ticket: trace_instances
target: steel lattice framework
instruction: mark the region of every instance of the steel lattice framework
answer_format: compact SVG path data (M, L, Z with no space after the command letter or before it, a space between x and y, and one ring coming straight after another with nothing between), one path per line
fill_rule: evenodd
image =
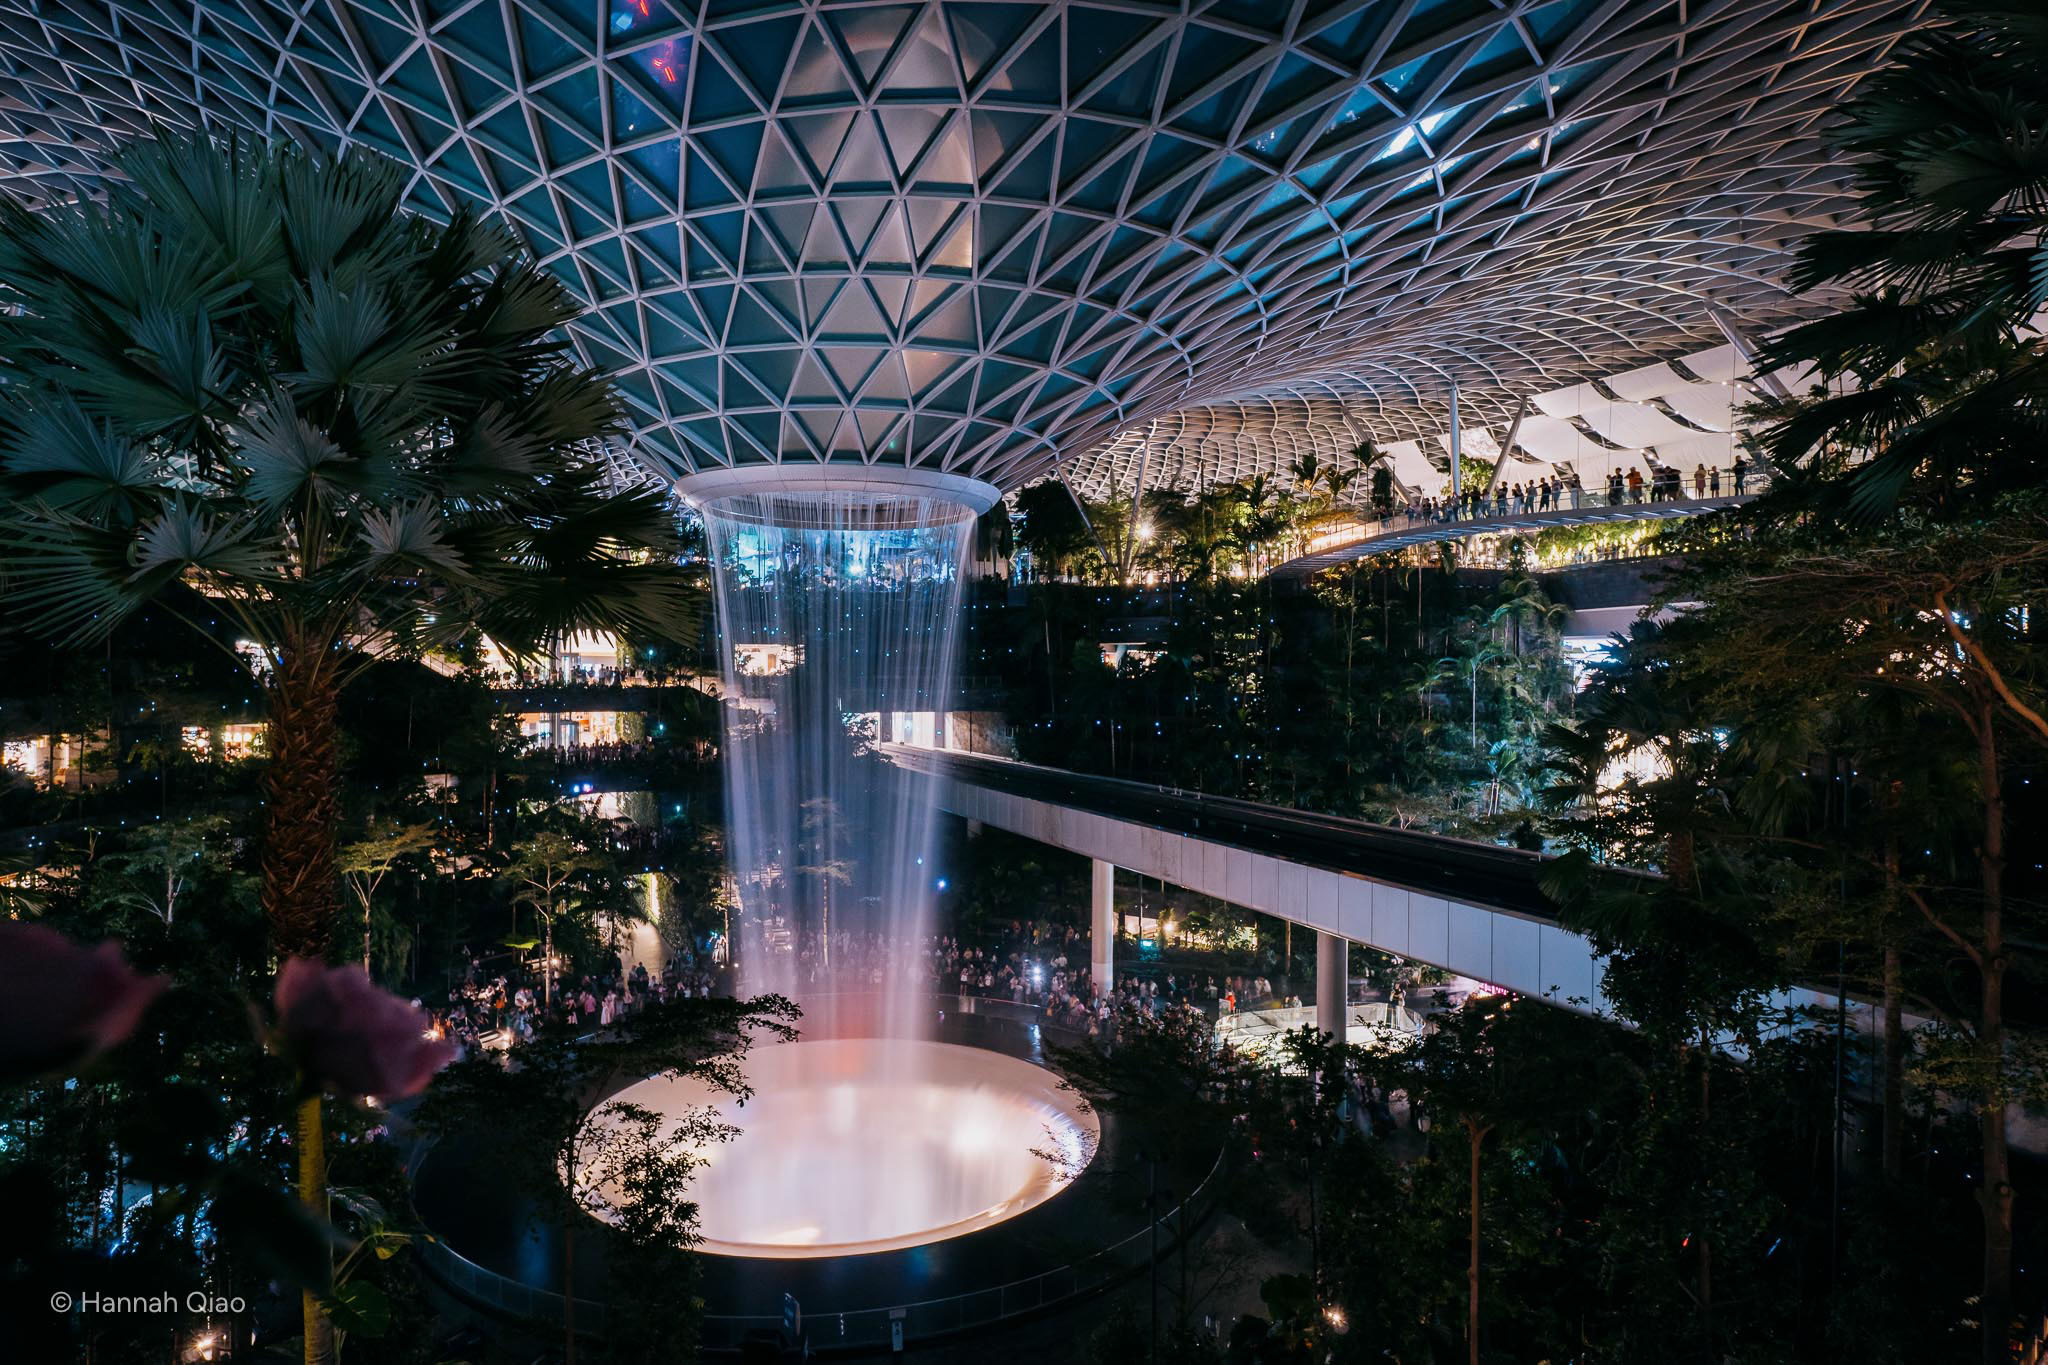
M1154 431L1229 427L1246 468L1298 447L1332 450L1438 432L1452 379L1497 427L1517 397L1713 344L1711 309L1759 331L1814 308L1781 288L1790 242L1852 206L1818 136L1830 111L1920 15L1925 0L1201 0L1190 3L821 3L817 0L0 0L0 179L29 200L89 192L111 144L164 126L232 128L377 149L417 168L411 201L430 214L464 203L502 212L591 306L573 336L585 359L615 370L631 408L634 454L661 473L778 461L876 461L933 467L1013 487L1062 462L1095 481Z

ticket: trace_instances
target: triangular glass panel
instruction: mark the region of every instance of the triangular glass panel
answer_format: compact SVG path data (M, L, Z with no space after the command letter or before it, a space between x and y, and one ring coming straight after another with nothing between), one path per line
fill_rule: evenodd
M970 272L976 264L974 234L974 214L963 205L954 216L950 227L938 244L926 257L926 267Z
M616 75L608 74L604 83L609 86L612 135L615 140L629 140L673 126L673 121L661 113Z
M1024 144L1026 140L1048 122L1044 115L975 109L969 112L969 125L976 178L983 181L991 179L1002 165L1004 159Z
M843 289L820 321L817 332L822 335L836 337L871 337L885 340L889 334L889 327L865 290L856 286Z
M633 235L633 242L637 249L646 253L660 263L661 270L648 270L649 275L663 275L672 280L679 279L682 273L681 241L679 228L671 223L639 228Z
M765 109L776 99L796 34L803 21L800 17L785 15L749 23L706 30L705 41L722 51L730 65L751 88L757 105Z
M848 283L844 278L821 278L814 277L804 279L801 284L803 313L809 330L815 330L821 322L825 313Z
M764 459L774 459L780 454L780 415L774 412L745 412L734 414L729 407L726 411L727 419L740 438L747 442ZM734 455L740 453L735 442Z
M538 168L539 163L527 125L523 105L514 103L488 116L472 130L472 135L490 149L531 170Z
M661 310L653 307L643 307L641 311L650 357L668 359L695 354L702 350L703 340L679 324Z
M831 375L849 395L857 393L866 378L886 352L878 349L827 346L819 348L819 354Z
M957 98L960 78L936 6L927 6L916 31L903 42L901 52L882 84L882 89L893 97Z
M830 204L855 254L864 254L867 244L873 236L890 201L879 197L839 197Z
M945 352L914 347L902 351L906 372L913 394L926 395L962 362L962 357Z
M1150 14L1076 5L1068 9L1065 25L1068 37L1067 58L1068 95L1076 97L1102 72L1145 40L1158 41L1168 31ZM1189 32L1203 32L1199 26L1190 26Z
M833 167L855 115L852 111L835 110L826 112L789 115L780 121L782 129L796 150L808 164L813 177L822 183L832 174Z
M821 455L829 453L833 436L843 412L842 408L835 407L827 409L801 409L793 414L802 427L808 441L802 443L812 452Z
M682 203L686 211L722 206L736 202L735 195L710 161L693 147L687 159L687 172ZM739 192L742 196L746 191L742 185Z
M813 216L818 206L814 200L766 205L756 210L756 221L767 223L787 256L792 259L799 258L810 233Z
M965 118L955 113L923 151L913 181L913 188L971 192L976 181Z
M823 17L857 72L864 89L871 89L885 62L901 40L910 22L920 11L916 6L879 6L870 8L824 10Z
M749 215L743 260L744 270L749 273L768 275L787 273L795 267L790 254L783 248L773 232L757 216Z
M888 353L880 366L871 374L863 398L864 402L874 403L883 402L909 404L911 396L901 355L893 351Z
M930 410L963 414L972 411L977 367L963 367L957 371L936 391L923 400L922 406Z
M1042 202L1051 198L1053 193L1053 178L1060 140L1056 132L1043 138L1029 149L1006 160L995 192L999 197L1030 202Z
M862 408L855 413L859 428L861 446L866 451L886 456L892 452L892 446L901 447L894 430L903 422L901 414Z
M907 177L942 121L942 113L929 108L905 105L880 107L876 112L884 133L895 175L899 179Z
M804 266L846 267L850 260L850 253L838 229L836 216L828 207L814 216L802 250L800 264Z
M819 402L838 401L842 396L820 364L815 354L807 351L800 358L790 396L791 402Z
M728 359L721 364L722 389L721 400L726 408L772 406L779 402L780 388L773 395L764 390L750 371Z
M862 93L849 77L842 59L814 24L807 24L782 91L782 107L824 104L844 104L858 99Z
M1044 230L1043 225L1036 225L1012 239L1006 251L1000 239L987 239L991 250L1001 251L994 261L984 263L982 273L989 278L1016 284L1026 284L1032 279Z
M764 124L750 123L691 133L695 145L711 157L730 180L744 192L753 184Z
M911 290L907 311L904 316L906 325L914 328L921 327L923 318L939 303L958 291L960 286L950 281L930 279L918 279Z
M697 402L715 408L720 402L719 379L720 362L712 356L698 356L666 362L663 367L674 383L685 386Z
M1055 21L1031 40L1023 52L1001 66L1001 97L1007 103L1032 104L1059 107L1064 101L1061 25Z
M730 457L726 445L726 428L721 420L714 418L693 418L681 424L681 430L685 440L713 460L721 461Z
M863 282L873 295L885 318L901 324L911 286L911 279L904 275L863 275Z
M904 224L901 207L892 203L885 213L881 225L868 245L866 263L871 266L884 265L911 267L916 262Z
M834 179L835 187L892 188L894 183L884 142L875 125L872 115L864 113L857 117L842 148Z
M693 233L693 241L699 240L714 253L716 260L729 273L736 271L742 249L745 215L737 210L685 219L685 228ZM698 264L693 257L691 264L691 275L693 279L698 277Z
M862 453L862 443L858 426L850 412L841 415L835 428L830 448L835 459L851 455L857 459Z
M979 81L999 59L1011 51L1032 23L1045 16L1045 7L1032 4L954 4L942 7L952 38L952 46L970 86ZM1056 31L1059 23L1056 18L1047 28Z
M692 118L700 124L736 117L756 111L761 106L727 68L722 52L713 53L709 43L698 55L691 77Z
M1067 197L1070 205L1108 215L1116 215L1120 211L1126 184L1130 178L1139 150L1132 148L1102 165L1100 169L1077 186Z
M759 278L752 281L754 291L766 307L778 312L792 335L800 335L803 330L803 314L796 281L786 278Z
M787 326L744 289L735 297L733 311L727 334L727 345L781 344L795 340ZM749 364L759 372L759 366L753 362L764 359L761 355L749 356Z
M914 417L911 426L910 455L925 463L942 459L957 439L958 424L957 419L936 415Z
M968 347L975 347L979 341L973 304L967 292L963 290L918 322L914 333L919 340Z
M911 227L913 247L919 259L936 246L962 209L958 202L930 197L918 196L906 200L904 206Z
M757 195L772 196L794 193L814 195L822 189L823 183L812 172L808 164L791 146L779 129L771 129L765 133L756 179Z

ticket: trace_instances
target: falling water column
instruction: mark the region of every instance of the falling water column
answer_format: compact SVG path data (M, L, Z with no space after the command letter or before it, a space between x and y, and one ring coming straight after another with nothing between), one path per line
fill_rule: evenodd
M743 988L795 998L815 1025L830 1018L822 1003L856 985L890 1002L889 1032L912 1034L933 887L929 779L902 773L875 754L876 746L923 728L904 717L936 717L950 706L961 576L974 518L994 502L998 490L975 481L900 469L762 466L694 475L682 487L704 516L715 571L723 682L728 853L738 894Z

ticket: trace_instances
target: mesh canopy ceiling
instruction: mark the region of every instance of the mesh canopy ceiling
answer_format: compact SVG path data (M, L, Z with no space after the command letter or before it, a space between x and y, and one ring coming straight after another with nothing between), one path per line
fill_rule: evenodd
M1502 426L1517 397L1717 343L1710 309L1760 331L1812 308L1781 289L1789 244L1810 227L1834 225L1852 201L1816 137L1830 111L1920 15L1924 0L1196 0L1192 4L764 3L759 0L295 0L0 0L0 185L29 201L89 192L108 147L161 126L232 128L377 149L417 169L411 201L430 215L466 203L503 213L592 309L572 330L583 357L615 372L632 411L631 454L666 476L733 464L833 461L906 462L1016 486L1063 462L1100 461L1157 423L1226 422L1323 450L1440 431L1444 393L1458 379L1476 420Z

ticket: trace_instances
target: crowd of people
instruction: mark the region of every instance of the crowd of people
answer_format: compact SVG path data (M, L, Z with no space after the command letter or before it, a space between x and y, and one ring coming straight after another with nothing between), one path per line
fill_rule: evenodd
M653 762L657 760L708 763L716 756L707 740L693 740L683 743L633 740L570 744L557 746L541 742L531 752L550 759L558 770L590 771L609 765Z
M473 959L465 980L454 989L445 1008L429 1010L430 1028L436 1036L454 1041L465 1058L483 1051L502 1051L529 1041L544 1027L559 1026L579 1034L609 1027L648 1006L683 998L709 998L719 987L719 974L699 954L687 951L672 956L658 973L650 973L644 963L606 973L544 981L531 974L485 976L480 964Z
M1527 481L1503 481L1490 488L1480 486L1464 490L1456 496L1410 498L1403 512L1409 522L1442 522L1580 509L1588 505L1620 506L1685 499L1688 480L1694 499L1718 498L1726 491L1738 496L1746 495L1752 470L1739 455L1729 470L1698 464L1689 476L1676 466L1651 465L1647 475L1642 467L1612 468L1606 478L1604 500L1588 503L1588 495L1576 471L1569 469Z
M1043 1025L1113 1043L1120 1023L1177 1009L1193 1010L1212 1020L1242 1010L1301 1006L1300 998L1262 972L1202 971L1150 963L1120 962L1113 987L1104 990L1091 971L1089 936L1069 923L1012 920L975 935L938 934L909 947L877 931L835 930L829 943L814 933L770 943L762 950L792 954L791 986L798 995L888 989L895 983L933 994L1002 1001L1035 1012ZM706 954L685 947L652 974L646 965L543 982L533 962L521 972L490 975L475 961L443 1009L429 1011L436 1034L459 1043L465 1054L514 1048L543 1028L565 1027L575 1034L608 1028L652 1004L731 991L731 974Z
M529 672L492 667L485 671L485 681L493 687L512 688L540 686L618 687L659 686L672 680L674 674L668 670L651 671L640 667L572 664L557 660L550 668Z

